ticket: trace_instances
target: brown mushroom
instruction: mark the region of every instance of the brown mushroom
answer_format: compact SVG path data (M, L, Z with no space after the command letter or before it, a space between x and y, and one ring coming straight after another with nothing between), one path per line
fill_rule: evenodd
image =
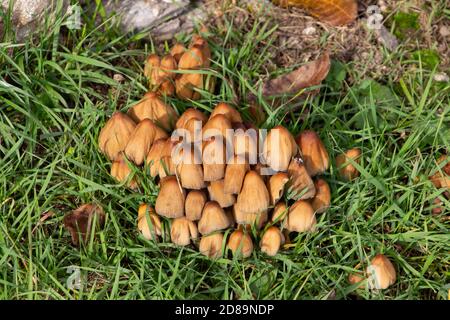
M100 151L104 154L111 160L116 160L121 152L124 151L127 144L135 128L135 123L127 115L120 112L116 112L107 122L100 132L98 142Z

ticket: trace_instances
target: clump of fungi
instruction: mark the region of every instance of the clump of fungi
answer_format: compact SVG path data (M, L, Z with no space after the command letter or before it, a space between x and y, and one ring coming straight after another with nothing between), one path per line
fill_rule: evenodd
M211 53L206 40L195 35L188 49L177 43L168 54L162 57L152 54L146 60L145 75L148 79L150 91L126 113L117 112L109 119L99 135L99 147L101 152L112 161L111 174L117 180L133 190L140 190L139 182L133 174L142 167L160 187L155 204L140 204L137 225L144 238L157 242L162 234L162 221L170 222L170 237L172 242L180 246L195 245L201 253L211 258L220 258L228 248L234 255L244 258L251 256L257 246L267 255L274 256L282 248L290 233L313 232L316 228L316 215L322 213L330 206L331 198L330 188L326 180L320 177L329 167L330 162L327 150L316 132L309 130L303 131L295 138L288 129L280 125L269 130L264 140L254 126L244 121L238 109L226 102L216 104L209 115L196 108L189 108L180 114L166 100L166 96L176 95L180 99L194 100L200 98L201 90L210 90L214 81L205 74L211 63ZM343 175L350 178L352 170L348 169Z

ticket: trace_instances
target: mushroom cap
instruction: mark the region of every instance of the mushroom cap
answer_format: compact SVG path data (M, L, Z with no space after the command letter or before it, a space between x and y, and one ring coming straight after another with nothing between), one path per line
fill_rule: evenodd
M112 163L111 167L111 171L110 173L117 181L122 183L126 182L127 187L134 190L138 187L137 183L135 179L131 177L132 173L132 171L124 156L122 152L121 152L116 160Z
M216 181L224 178L225 173L226 161L227 156L225 142L221 136L215 136L210 140L203 143L202 161L203 167L203 176L205 181Z
M249 164L245 161L240 161L239 156L234 156L231 161L229 161L227 165L225 170L224 183L224 192L228 194L239 194L245 177L246 172L249 170Z
M276 171L285 171L287 170L292 157L297 153L297 146L294 139L289 131L285 127L281 126L277 126L270 130L264 142L263 149L263 155L269 167Z
M231 123L225 115L221 114L217 114L216 116L210 117L203 127L202 129L204 138L209 138L214 136L221 135L227 141L231 141L231 138L234 132L233 132ZM229 136L231 137L227 137L227 133Z
M186 218L192 221L197 221L201 219L203 208L207 200L207 197L203 191L197 190L192 190L187 194L185 204L185 210Z
M353 164L349 162L350 159L359 164L359 158L361 154L361 150L358 148L354 148L349 150L344 153L337 156L336 159L336 165L339 170L339 173L341 177L348 181L355 179L360 174L358 170Z
M196 47L191 47L191 48L187 50L182 54L178 63L178 68L181 70L193 70L202 68L205 65L206 59L202 51L202 48Z
M234 131L233 139L233 143L234 151L235 155L242 157L250 164L257 164L258 160L258 132L253 129L245 129L239 128Z
M134 130L136 125L131 118L124 114L120 112L115 112L112 116L107 122L100 132L98 142L100 151L107 156L110 160L114 161L119 157L119 153L125 150L125 148Z
M312 180L307 171L301 159L294 158L289 165L288 170L288 175L290 180L288 182L289 191L295 193L296 197L301 200L313 198L316 192L313 180Z
M164 96L173 96L175 92L175 87L173 81L174 80L168 79L166 80L164 80L158 88L158 94Z
M163 156L163 152L166 147L166 139L159 139L155 141L154 141L147 155L146 160L146 164L149 166L150 170L150 174L153 178L157 176L158 176L161 164L161 159Z
M240 211L238 206L234 205L232 209L232 212L234 219L239 225L252 226L259 230L260 229L265 225L268 220L268 214L267 210L262 212L256 213L244 213Z
M156 214L154 210L150 205L146 204L140 204L138 211L138 230L141 232L145 239L150 240L157 240L157 237L162 235L161 228L161 223L160 219ZM147 211L149 215L149 219L146 216Z
M187 49L180 43L175 43L172 48L171 47L170 53L175 59L177 63L178 63L181 57Z
M176 92L178 97L183 100L187 100L189 99L193 100L197 100L201 97L199 92L194 89L197 88L202 90L205 89L205 74L200 72L196 72L194 73L187 73L181 74L176 78L175 82Z
M280 223L280 224L283 228L287 222L288 209L285 203L283 202L278 202L275 206L272 213L271 222L274 223Z
M157 125L163 128L167 131L171 131L174 125L178 118L177 114L173 108L162 101L160 97L154 92L147 92L141 100L131 108L128 110L128 114L135 122L139 122L147 118L153 121Z
M176 75L174 71L178 70L177 69L177 62L175 58L171 55L166 55L161 59L160 66L160 74L162 78L166 80L169 79L173 79Z
M227 216L224 211L216 201L210 201L205 204L203 209L202 216L198 223L198 228L199 232L203 235L209 234L213 232L225 229L229 227L230 222Z
M297 137L296 141L301 151L305 166L310 176L314 176L318 174L324 173L329 167L329 158L328 153L323 143L317 133L313 131L309 130L305 130Z
M197 109L192 108L188 108L181 115L176 123L176 128L182 128L187 129L186 127L188 122L193 119L197 120L201 122L201 128L206 123L207 119L206 115L204 113Z
M216 259L221 257L222 255L222 246L224 238L222 233L214 233L209 235L203 236L202 237L200 241L199 248L200 253L210 258Z
M243 184L241 191L238 196L236 204L241 212L246 213L258 213L263 212L267 210L270 204L270 198L269 193L263 180L257 172L253 171L248 171L245 176Z
M292 232L299 232L314 231L316 223L316 220L313 208L307 201L299 200L291 206L288 214L287 229Z
M330 188L328 184L324 179L320 178L315 181L315 184L316 194L313 199L312 197L311 204L313 208L316 213L322 213L326 211L329 207L331 202L331 193Z
M180 186L175 176L168 176L163 178L162 178L160 183L161 185L160 191L156 200L155 211L160 215L169 218L178 218L184 216L185 194L184 190Z
M253 249L253 242L249 234L241 230L236 230L232 232L228 240L227 246L232 252L234 256L246 258L252 255Z
M198 190L205 187L204 176L203 170L199 156L199 152L196 152L195 145L190 144L186 144L187 150L185 149L180 150L180 159L175 162L177 175L178 175L182 186L188 189L194 189Z
M144 119L136 126L133 132L130 137L125 150L125 154L129 160L133 161L135 164L140 165L143 163L154 141L160 139L167 138L168 136L166 132L162 129L158 127L149 119Z
M261 251L265 253L270 256L275 256L284 242L284 237L280 230L280 229L275 226L270 226L265 232L260 242Z
M214 117L216 115L221 114L225 116L230 122L231 123L242 123L242 118L239 112L232 106L226 103L222 102L220 102L220 103L216 105L212 112L210 116L210 118Z
M211 201L217 201L222 208L230 207L231 206L235 203L236 199L234 195L230 193L225 193L224 188L224 180L222 179L223 180L218 180L210 182L209 186L207 187Z
M189 245L193 239L198 239L198 232L196 224L185 217L180 217L173 219L170 233L172 242L178 245L183 246Z
M203 67L208 68L210 67L211 53L208 43L205 39L198 35L194 35L191 42L190 47L193 48L193 47L197 48L201 50L204 58L204 62Z
M270 193L271 204L274 205L280 200L283 195L285 186L288 181L289 181L289 177L287 173L282 172L278 172L269 178L268 185L269 195Z
M379 254L373 258L370 264L367 268L366 272L368 276L368 285L369 289L385 289L396 282L396 272L394 267L392 263L384 254Z
M161 84L162 80L159 75L161 61L158 55L154 54L150 54L147 58L145 63L144 70L144 74L147 79L148 79L151 86L157 86Z

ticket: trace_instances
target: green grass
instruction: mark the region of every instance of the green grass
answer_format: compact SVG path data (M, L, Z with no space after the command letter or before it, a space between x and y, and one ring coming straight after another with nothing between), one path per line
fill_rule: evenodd
M169 243L155 243L144 240L136 230L137 207L142 202L154 203L158 188L142 173L137 173L144 182L143 193L133 193L117 183L109 176L110 164L98 151L97 140L100 129L115 110L126 110L146 92L142 69L145 56L154 49L141 34L129 37L121 35L109 19L96 29L93 25L94 17L85 17L83 30L73 31L61 27L62 19L50 24L34 38L22 43L15 43L9 31L0 42L0 228L0 299L325 299L330 296L343 299L446 299L450 283L450 223L448 219L450 202L445 200L446 209L440 216L430 215L430 201L443 194L426 179L441 153L450 151L450 88L448 84L437 87L432 80L432 72L421 67L420 61L405 60L401 63L417 65L417 73L404 75L400 83L392 83L387 74L383 90L359 86L366 80L364 74L353 74L351 64L342 66L358 81L354 86L342 81L339 92L327 81L319 95L292 108L294 103L288 101L275 111L260 98L260 78L268 76L264 66L271 57L266 53L273 39L273 29L256 20L252 32L243 35L231 20L224 35L212 28L213 68L220 81L215 95L205 94L202 100L194 102L169 101L180 112L192 105L209 111L217 101L238 101L245 120L252 120L246 98L252 92L269 115L262 127L271 127L282 122L295 134L307 128L315 130L320 134L332 158L348 148L359 147L363 150L360 178L350 184L338 178L334 164L325 176L332 189L332 207L318 218L318 232L298 236L293 247L271 259L257 250L245 262L226 258L211 262L193 247L179 248ZM106 226L95 239L79 249L70 244L70 235L62 226L63 215L86 202L95 202L103 207L107 215ZM367 261L377 253L389 255L397 270L398 281L387 290L372 292L357 289L348 283L347 276L356 264ZM80 290L69 290L66 285L68 266L80 266L84 282ZM125 80L121 85L111 79L114 73L124 74ZM383 101L387 88L398 101Z

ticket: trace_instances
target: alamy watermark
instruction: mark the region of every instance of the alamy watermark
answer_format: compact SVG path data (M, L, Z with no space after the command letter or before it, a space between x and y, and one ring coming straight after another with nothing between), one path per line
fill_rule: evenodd
M66 14L67 14L67 18L65 24L67 28L72 30L76 29L77 30L81 29L81 7L77 4L73 5L68 6Z
M192 131L180 128L173 131L171 139L175 144L171 154L172 160L175 165L184 164L246 164L253 165L260 164L268 166L262 168L260 174L263 175L273 175L274 171L272 168L279 168L281 157L269 155L278 155L283 153L284 142L290 139L282 136L281 130L272 129L270 132L270 140L267 139L268 133L266 129L227 129L223 130L213 129L202 130L202 121L195 121L194 126Z
M374 30L378 30L382 28L383 24L383 20L384 18L382 14L381 15L381 10L379 6L375 5L372 5L367 7L366 13L368 17L367 18L367 27L370 29Z
M73 290L77 290L81 289L82 286L81 275L80 267L71 265L67 269L67 273L71 275L66 279L66 285L68 289Z

